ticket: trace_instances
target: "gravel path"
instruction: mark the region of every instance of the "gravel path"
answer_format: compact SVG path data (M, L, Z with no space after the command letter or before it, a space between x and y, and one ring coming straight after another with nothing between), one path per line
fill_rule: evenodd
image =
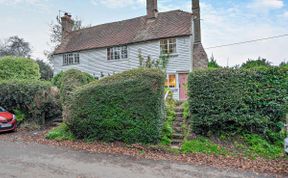
M247 172L242 172L228 169L222 170L204 166L196 166L169 161L136 160L135 158L127 156L122 156L106 154L94 154L55 147L51 146L32 143L27 143L6 141L0 140L0 177L3 178L17 177L24 178L29 178L33 177L38 178L60 178L64 177L71 178L121 178L162 178L160 177L171 178L212 177L264 177L264 175L255 174Z

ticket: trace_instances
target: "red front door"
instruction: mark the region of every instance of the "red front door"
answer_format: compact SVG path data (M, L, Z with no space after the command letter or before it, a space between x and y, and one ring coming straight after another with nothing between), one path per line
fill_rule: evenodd
M184 101L188 99L187 92L188 75L189 74L185 73L181 74L183 73L179 74L179 95L180 95L179 97L180 101Z

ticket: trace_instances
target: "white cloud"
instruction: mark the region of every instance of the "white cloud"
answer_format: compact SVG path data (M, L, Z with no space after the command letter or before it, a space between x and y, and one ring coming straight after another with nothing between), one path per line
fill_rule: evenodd
M288 11L287 11L283 13L283 17L288 18Z
M146 0L90 0L93 5L103 5L109 8L115 8L131 6L145 5Z
M280 23L274 21L276 15L272 16L257 11L253 11L249 8L244 8L245 4L235 9L234 7L226 8L218 8L210 4L202 3L202 32L204 47L212 47L225 44L229 44L237 42L273 36L287 33L286 27L288 22L283 21ZM279 39L276 39L241 45L218 48L206 50L209 56L213 53L218 62L222 65L227 65L227 61L229 60L229 65L232 66L243 63L249 58L255 59L260 56L268 59L274 64L278 64L283 60L288 58L288 52L280 49L285 47L288 41L288 38L283 38Z
M284 0L253 0L253 2L248 5L248 7L254 9L258 11L266 11L274 9L279 9L284 7Z
M4 4L11 5L21 3L36 4L40 3L42 1L38 0L0 0L0 4Z

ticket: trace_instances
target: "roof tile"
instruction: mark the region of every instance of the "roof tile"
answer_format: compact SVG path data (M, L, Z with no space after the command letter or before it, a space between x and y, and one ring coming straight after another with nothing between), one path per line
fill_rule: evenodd
M55 50L54 54L58 54L92 49L121 45L165 38L191 35L192 18L192 14L184 11L176 10L177 11L172 11L160 13L157 18L152 20L148 19L144 16L122 21L105 24L100 25L76 31L71 32L63 41L59 47Z

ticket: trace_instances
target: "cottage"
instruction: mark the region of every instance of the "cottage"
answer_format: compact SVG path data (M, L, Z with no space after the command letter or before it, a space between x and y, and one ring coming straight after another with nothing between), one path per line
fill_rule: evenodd
M89 73L97 77L105 76L131 69L139 67L139 53L145 58L149 56L153 59L158 59L160 55L170 55L169 62L167 68L167 81L165 85L171 88L174 94L174 98L178 100L186 100L186 94L185 85L187 82L188 73L195 69L207 67L208 61L206 53L201 43L201 35L200 12L199 0L192 0L192 13L179 10L164 12L158 12L157 4L157 0L147 0L147 14L144 16L122 21L104 24L76 31L72 31L73 25L73 21L70 15L66 13L62 18L62 44L56 49L52 58L55 74L73 68Z

